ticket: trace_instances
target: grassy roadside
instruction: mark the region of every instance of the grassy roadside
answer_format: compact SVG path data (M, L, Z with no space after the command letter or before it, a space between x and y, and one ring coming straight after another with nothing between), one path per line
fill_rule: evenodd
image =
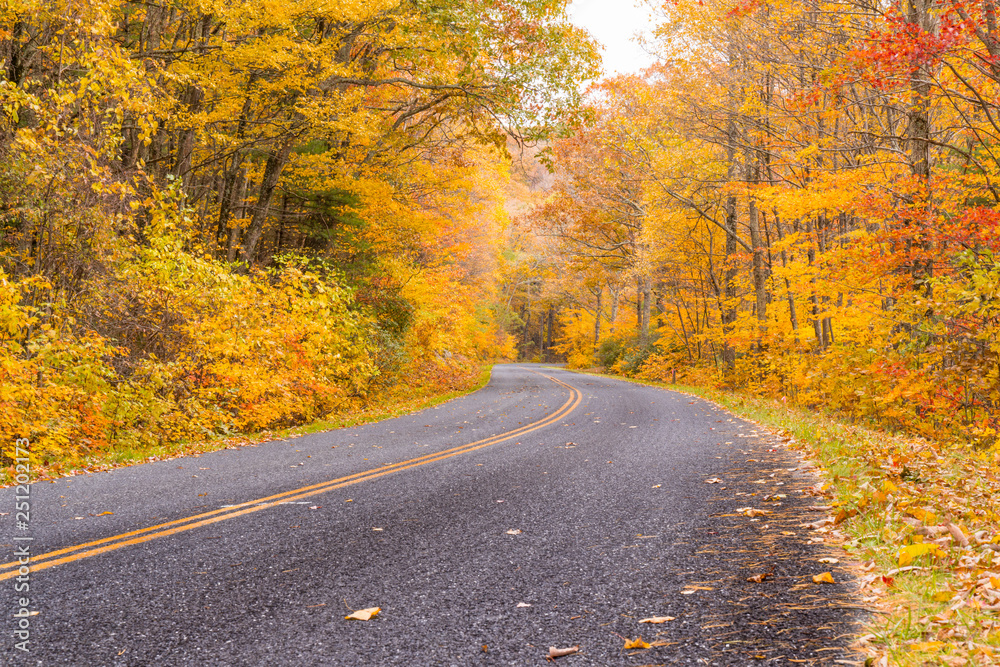
M82 466L67 470L54 467L33 467L31 474L32 483L61 477L85 474L149 462L205 453L222 449L232 449L247 445L290 438L296 436L381 421L429 408L481 389L489 382L494 363L481 365L478 371L469 374L458 389L442 392L434 387L416 387L400 384L366 402L356 401L324 419L291 428L246 434L240 433L203 440L142 447L121 447L109 450L87 458ZM0 470L0 487L14 485L13 468Z
M846 423L835 416L789 406L777 401L701 387L665 384L610 375L618 379L684 392L710 400L738 415L780 434L822 471L831 514L815 529L858 561L861 569L860 592L864 603L877 612L858 644L869 657L867 665L977 665L1000 664L1000 467L1000 454L995 449L982 451L886 433Z

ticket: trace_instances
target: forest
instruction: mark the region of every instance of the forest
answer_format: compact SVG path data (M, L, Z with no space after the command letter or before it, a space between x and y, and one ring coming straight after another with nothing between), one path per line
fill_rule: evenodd
M513 343L494 276L501 258L511 164L507 151L544 140L577 122L584 83L597 75L595 43L566 19L563 0L514 0L484 4L470 0L306 0L291 2L18 0L5 4L0 21L0 202L0 374L0 431L34 442L32 456L54 471L69 470L94 454L294 426L395 391L434 393L468 385L483 360L513 356Z
M392 392L431 393L465 387L491 359L560 362L658 381L733 388L940 440L992 445L1000 427L1000 148L1000 37L994 0L670 0L650 3L652 31L645 44L658 63L641 74L600 79L599 45L566 17L566 0L300 0L289 2L12 0L0 17L0 429L9 437L31 437L39 462L68 469L96 452L295 426Z
M538 278L518 295L537 322L555 311L555 342L547 353L563 355L571 367L603 367L650 380L734 388L940 441L993 445L1000 425L1000 220L998 210L1000 40L995 3L927 0L821 2L676 0L657 5L657 29L648 44L659 63L644 74L599 81L588 96L588 121L551 144L554 180L551 192L520 219L536 263L523 265Z

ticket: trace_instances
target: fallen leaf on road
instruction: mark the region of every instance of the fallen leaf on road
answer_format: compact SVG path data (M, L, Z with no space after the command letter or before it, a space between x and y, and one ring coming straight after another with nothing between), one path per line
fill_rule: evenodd
M648 618L642 619L638 622L641 623L660 624L675 620L675 617L669 616L656 616Z
M770 576L770 573L762 573L747 578L746 581L754 583L761 583Z
M113 515L112 514L114 513L110 511L105 511L95 516Z
M714 477L707 480L705 480L705 483L711 484L715 484L722 483L723 480L722 480L718 478Z
M519 602L516 607L521 608L530 607L533 606L529 603Z
M829 505L809 505L806 509L810 511L827 511L833 507Z
M626 640L624 645L623 650L640 649L646 649L650 648L650 644L641 639L643 638L639 637L633 640Z
M351 614L345 616L345 620L357 620L366 621L378 615L380 611L380 607L374 607L372 608L368 608L355 611Z
M575 646L564 648L558 648L554 646L550 646L548 655L546 656L546 660L553 660L557 658L574 654L579 652L579 646Z
M662 485L658 484L659 485L655 485L651 488L661 488Z
M825 564L834 564L839 563L839 560L835 558L821 558L818 562Z
M736 510L739 513L749 517L755 517L768 515L772 513L772 512L765 510L756 509L752 507L747 507L743 508L740 508Z
M825 583L832 584L836 583L833 577L831 572L825 572L820 574L812 576L813 583Z
M506 531L506 534L513 535L519 535L523 532L519 529L510 529Z
M373 527L372 529L373 531L380 532L384 530L383 528L379 527Z

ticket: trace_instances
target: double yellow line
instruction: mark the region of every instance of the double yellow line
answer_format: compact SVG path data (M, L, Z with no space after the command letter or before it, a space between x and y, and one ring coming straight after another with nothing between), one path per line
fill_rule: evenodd
M557 422L575 409L582 400L582 395L576 388L549 376L543 376L569 390L570 396L558 410L544 418L511 431L457 447L401 462L280 493L180 519L53 551L37 556L32 555L29 571L34 572L95 556L129 546L161 538L316 495L354 484L467 453L516 438ZM18 576L20 562L14 561L0 565L0 581Z

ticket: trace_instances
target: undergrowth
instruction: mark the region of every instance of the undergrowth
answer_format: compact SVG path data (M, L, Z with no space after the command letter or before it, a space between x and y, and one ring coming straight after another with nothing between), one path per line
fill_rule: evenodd
M154 461L242 446L385 420L429 408L482 388L489 382L493 364L463 367L435 368L426 367L367 399L356 398L340 405L338 409L321 418L299 426L277 430L263 430L202 438L167 444L134 444L117 446L91 454L80 460L75 467L37 465L31 469L31 481L40 481L62 476L72 476ZM0 487L14 484L13 468L0 470Z

